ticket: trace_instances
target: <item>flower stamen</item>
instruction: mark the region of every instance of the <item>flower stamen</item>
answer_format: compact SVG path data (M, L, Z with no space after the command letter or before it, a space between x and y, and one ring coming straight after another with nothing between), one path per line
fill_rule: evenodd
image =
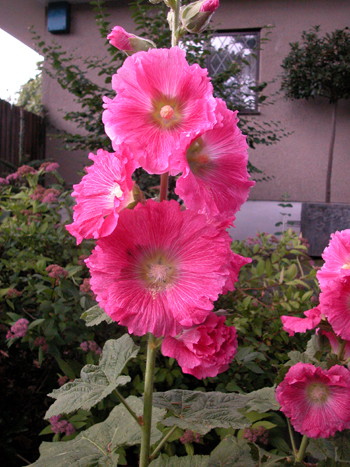
M173 117L174 113L174 109L169 105L164 105L160 110L160 115L163 119L168 120L169 120Z

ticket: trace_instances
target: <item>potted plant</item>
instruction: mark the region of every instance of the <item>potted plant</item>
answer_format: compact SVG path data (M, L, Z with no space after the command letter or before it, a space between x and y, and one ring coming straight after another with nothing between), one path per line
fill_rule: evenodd
M331 185L334 145L335 140L338 100L350 98L350 31L347 27L341 30L337 30L322 37L319 34L320 26L316 26L309 31L302 32L302 41L290 44L291 50L282 63L283 72L281 89L285 92L286 99L307 99L321 97L328 99L332 110L332 128L329 148L326 180L325 203L303 203L302 207L301 226L302 233L310 241L310 255L319 256L328 243L330 233L350 226L350 206L340 203L330 205L331 197Z

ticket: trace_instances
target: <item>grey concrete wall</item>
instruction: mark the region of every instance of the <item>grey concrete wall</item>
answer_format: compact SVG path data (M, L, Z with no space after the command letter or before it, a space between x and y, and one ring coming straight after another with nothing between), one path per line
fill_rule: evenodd
M328 149L331 130L331 108L323 98L312 101L287 101L279 94L274 105L260 108L260 115L252 118L259 122L280 121L283 128L292 135L271 146L259 146L250 152L251 161L273 179L258 183L251 191L250 200L280 200L282 195L288 191L292 201L323 201L324 197ZM262 47L260 63L260 81L277 80L267 88L267 93L274 93L280 89L280 64L289 51L289 43L299 40L302 31L320 24L323 33L346 27L350 16L350 2L346 0L222 0L214 18L218 29L262 28L266 25L274 26L268 42ZM46 31L44 0L0 0L0 27L29 45L33 46L27 27L33 24L46 42L54 39L68 51L84 57L104 55L104 42L100 37L95 24L93 12L88 4L72 4L71 34L54 37ZM350 167L349 123L350 102L340 102L335 148L332 184L332 202L350 202L350 185L347 180ZM43 98L50 124L59 129L74 131L72 124L64 121L62 110L75 110L77 106L68 92L62 90L54 80L46 77L44 81ZM69 183L78 181L77 170L82 168L87 154L80 152L65 153L60 151L55 141L48 141L48 157L58 158L62 166L62 173ZM111 25L119 25L131 32L136 32L128 10L128 0L119 0L108 3Z

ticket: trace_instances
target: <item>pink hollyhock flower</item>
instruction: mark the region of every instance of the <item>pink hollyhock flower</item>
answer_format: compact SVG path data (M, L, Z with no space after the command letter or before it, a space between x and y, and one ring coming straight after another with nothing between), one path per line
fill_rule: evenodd
M324 290L328 285L330 281L339 277L342 277L350 275L350 228L342 231L338 231L331 235L331 239L328 247L326 247L322 255L325 262L321 269L317 273L317 278L320 284L321 289Z
M212 86L205 70L196 65L189 66L185 58L185 52L177 47L169 49L151 49L147 52L140 52L127 58L123 65L112 79L112 86L118 95L112 100L105 98L105 109L102 120L105 125L105 131L112 141L113 147L117 148L121 142L127 143L140 165L150 173L164 173L170 169L169 158L174 151L186 147L188 142L204 131L211 128L215 122L215 101L212 95Z
M296 431L311 438L327 438L334 435L336 431L340 431L350 428L350 371L343 367L336 364L327 371L309 364L298 363L290 368L283 382L276 388L276 398L281 406L281 410L290 420Z
M123 210L120 214L118 226L111 235L98 240L96 248L86 263L90 270L91 276L90 283L100 305L112 319L127 327L130 333L141 335L151 332L157 337L177 335L182 329L203 322L213 307L213 303L222 291L229 276L233 273L229 264L232 258L227 238L228 234L207 223L206 217L187 210L182 212L179 204L174 201L157 203L149 199L145 205L139 204L132 210Z
M213 217L219 217L226 218L234 215L248 198L250 188L256 183L249 180L247 169L248 156L246 138L237 126L238 119L236 118L237 112L233 112L227 109L226 104L220 99L216 99L217 104L216 111L217 122L213 129L206 132L200 136L188 143L186 150L180 157L176 165L184 173L177 181L175 192L183 199L187 208L205 213Z
M320 333L328 338L332 351L334 354L338 354L339 346L340 344L338 339L334 333L321 330ZM344 359L348 359L350 356L350 341L346 341L344 352Z
M335 334L340 336L343 340L350 340L350 276L346 276L330 282L330 283L320 295L320 305L323 313L326 317L331 325Z
M322 318L321 307L319 306L313 309L305 311L304 314L307 318L302 318L286 316L281 316L281 320L283 325L283 330L289 333L290 336L294 336L295 332L305 333L308 330L314 329L321 321Z
M216 11L216 10L219 6L219 0L205 0L202 4L200 8L200 11L203 12L208 12L212 13Z
M73 186L74 190L71 196L76 197L77 203L74 207L73 223L66 226L67 230L77 239L77 245L85 238L99 238L109 235L117 225L120 211L134 201L133 192L134 183L130 177L137 166L133 160L132 156L127 147L123 145L119 147L116 153L109 153L101 149L97 151L97 155L90 153L89 158L94 161L93 165L87 168L87 175L84 176L79 184Z
M215 313L211 312L203 323L195 326L189 329L184 329L177 337L166 337L162 344L162 351L163 355L176 359L181 368L184 373L191 374L199 379L210 377L214 377L228 369L229 365L237 351L237 347L236 328L225 326L225 317L216 315Z

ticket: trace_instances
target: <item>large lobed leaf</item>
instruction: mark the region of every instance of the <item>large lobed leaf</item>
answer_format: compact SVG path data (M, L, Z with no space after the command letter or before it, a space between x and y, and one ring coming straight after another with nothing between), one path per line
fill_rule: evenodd
M244 412L255 411L259 413L263 413L269 410L279 410L280 407L275 398L275 388L265 388L248 394L226 394L218 392L207 393L184 390L173 390L166 392L154 394L154 406L167 409L171 415L163 421L163 425L170 426L175 425L183 429L189 429L197 432L203 435L214 428L229 428L240 429L248 427L252 424L244 415Z
M141 429L139 425L122 404L120 404L113 409L109 416L104 422L96 424L84 432L80 433L73 441L50 443L43 442L40 448L40 458L30 467L114 467L118 465L118 456L114 451L121 446L129 446L141 443ZM157 423L162 419L165 413L163 410L154 408L153 411L151 435L151 444L155 443L162 437L162 433L156 428ZM143 411L143 401L131 395L126 401L138 417L141 416Z
M244 401L235 394L225 394L217 392L210 393L206 393L183 390L172 390L167 392L154 394L153 402L156 407L167 409L172 415L164 420L163 424L167 426L171 426L175 425L183 429L189 429L197 432L203 435L215 428L233 428L238 429L247 427L251 425L250 421L238 410L245 408Z
M120 374L128 361L136 356L139 349L128 334L126 334L117 340L111 340L107 341L103 349L101 359L99 365L86 365L81 372L81 377L72 382L66 384L48 395L57 399L47 412L45 418L64 413L69 413L79 409L89 410L93 406L111 393L117 387L125 384L130 381L130 376L121 376Z

